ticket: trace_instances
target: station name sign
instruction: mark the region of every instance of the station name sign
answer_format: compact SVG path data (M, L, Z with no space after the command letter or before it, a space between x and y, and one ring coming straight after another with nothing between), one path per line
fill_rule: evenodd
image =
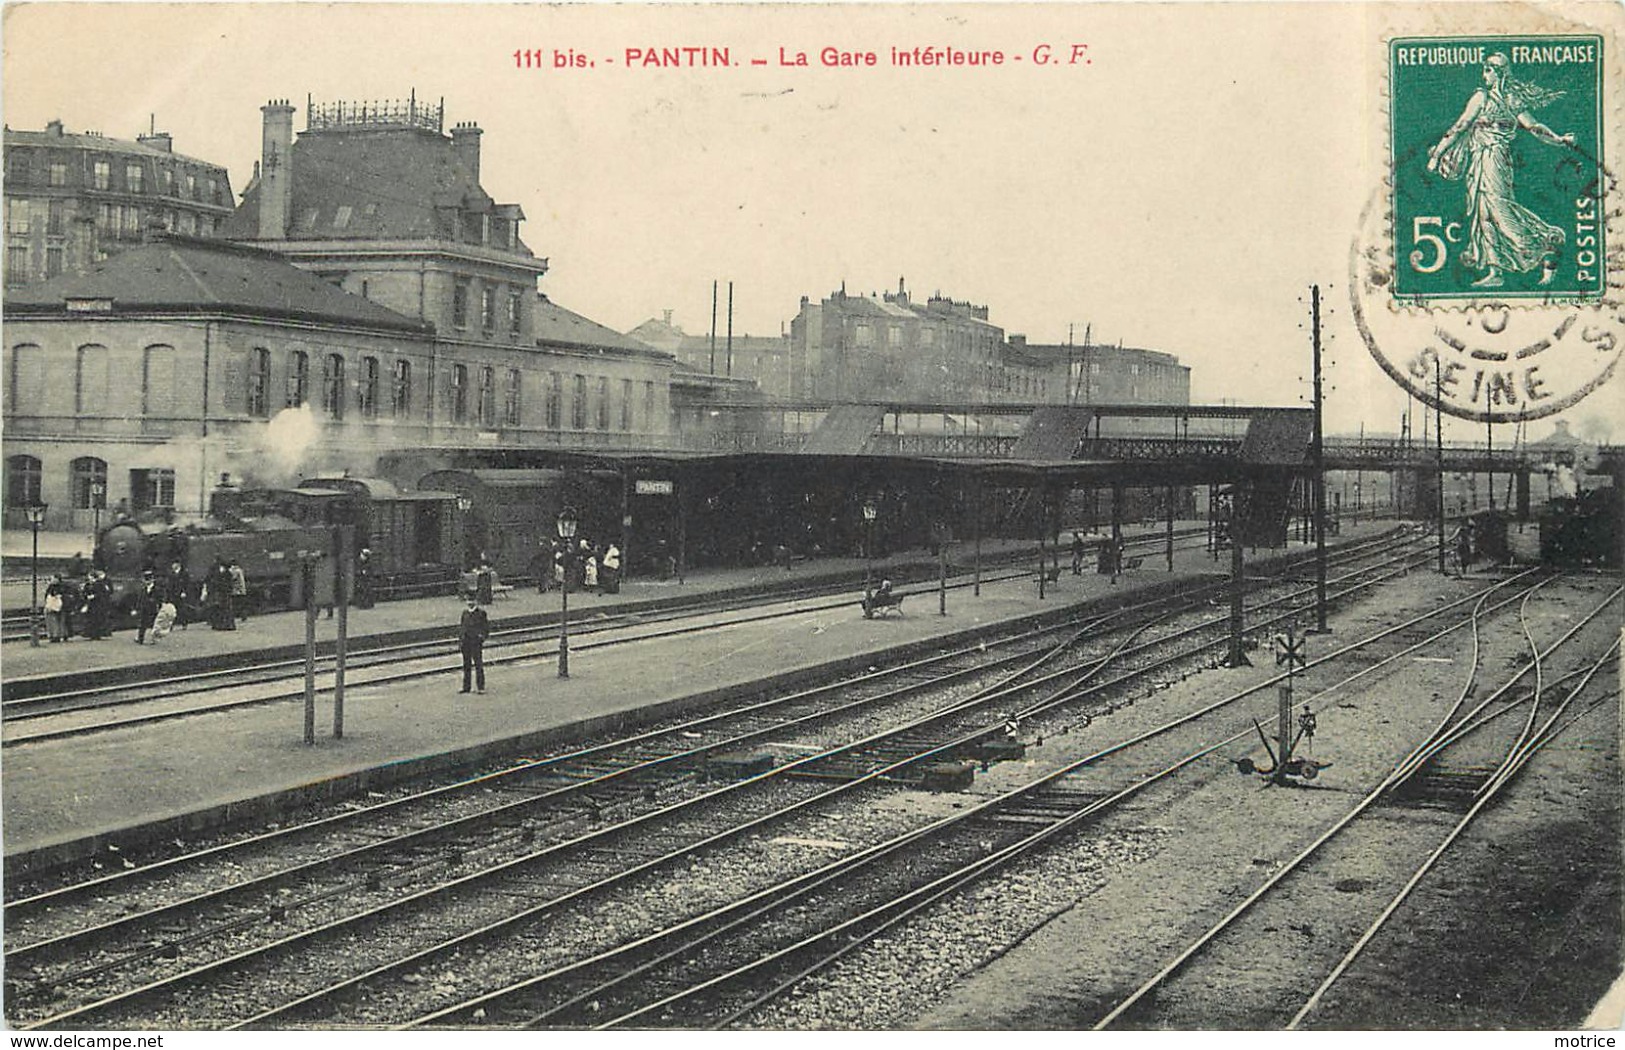
M634 492L638 495L672 495L674 491L674 484L672 480L654 479L637 479L634 484Z

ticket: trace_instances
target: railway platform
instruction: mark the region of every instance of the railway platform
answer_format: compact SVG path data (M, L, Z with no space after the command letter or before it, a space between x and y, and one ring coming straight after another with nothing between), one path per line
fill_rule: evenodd
M462 695L457 671L433 679L347 687L344 738L331 736L331 674L318 676L317 741L303 743L303 704L293 699L63 738L6 744L0 769L7 865L30 867L102 853L124 840L193 835L209 828L245 820L278 821L293 807L323 799L357 795L417 773L469 764L663 716L737 692L835 667L858 670L887 650L940 643L1064 606L1122 597L1223 575L1229 566L1199 547L1176 552L1171 573L1159 553L1115 582L1090 570L1074 577L1063 551L1060 575L1040 600L1033 571L985 582L978 598L967 588L948 591L947 615L938 615L936 588L926 581L913 585L905 614L867 621L857 606L865 565L861 559L827 558L793 567L702 571L677 581L627 580L618 595L570 592L571 628L616 611L656 608L677 592L745 595L821 579L851 580L852 602L713 631L701 631L615 648L572 647L571 678L559 679L551 655L488 667L487 693ZM125 668L303 645L303 612L254 616L235 632L215 632L198 623L155 644L135 645L132 632L35 648L13 642L4 652L6 685L35 676ZM398 634L454 636L461 603L444 597L389 603L349 613L351 638ZM492 605L492 626L557 617L559 592L538 595L532 587ZM901 555L874 568L907 579L909 559ZM1341 543L1391 527L1375 523L1343 531ZM1031 542L983 546L984 555L1033 549ZM337 621L321 618L317 639L331 643ZM935 562L915 551L912 573ZM969 551L955 550L949 561L967 567ZM1303 550L1259 552L1260 560Z

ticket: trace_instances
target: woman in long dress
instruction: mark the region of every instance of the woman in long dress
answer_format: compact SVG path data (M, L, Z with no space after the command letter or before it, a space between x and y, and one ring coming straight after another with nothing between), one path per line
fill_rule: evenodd
M1528 112L1562 96L1512 78L1507 55L1498 52L1486 58L1482 71L1484 86L1475 91L1461 115L1429 153L1427 167L1449 180L1464 178L1469 222L1468 245L1461 258L1469 267L1485 272L1473 287L1501 287L1506 271L1522 273L1541 268L1540 284L1551 283L1556 267L1555 255L1565 242L1564 230L1550 224L1515 200L1511 147L1520 126L1541 141L1556 146L1574 146L1574 135L1558 135Z

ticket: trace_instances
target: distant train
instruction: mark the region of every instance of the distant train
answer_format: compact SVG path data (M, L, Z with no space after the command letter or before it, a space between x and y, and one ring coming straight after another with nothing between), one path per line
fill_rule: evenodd
M448 492L402 492L386 480L342 477L309 479L298 488L276 489L220 487L213 494L209 519L184 529L125 521L106 528L98 539L97 560L113 587L115 620L133 617L136 593L146 570L161 575L178 561L194 585L191 601L216 562L237 561L248 579L248 607L260 610L303 608L307 601L302 566L312 557L336 567L342 526L352 528L352 558L361 548L369 549L375 592L382 596L433 593L453 587L461 549L455 531L457 497Z
M1539 514L1541 559L1544 563L1567 567L1619 568L1621 564L1621 502L1619 489L1605 486L1584 492L1573 498L1553 497Z

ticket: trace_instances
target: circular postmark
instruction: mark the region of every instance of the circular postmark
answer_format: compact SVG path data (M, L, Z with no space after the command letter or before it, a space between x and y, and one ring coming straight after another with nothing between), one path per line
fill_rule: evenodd
M1393 380L1424 403L1448 415L1476 421L1511 422L1543 418L1568 409L1607 383L1625 352L1625 263L1617 246L1609 250L1603 296L1590 301L1479 300L1466 304L1395 296L1396 256L1393 243L1390 187L1384 185L1365 208L1350 254L1350 300L1355 324L1374 359ZM1610 246L1619 245L1619 208L1606 196L1614 181L1606 172L1590 187L1598 223L1606 223Z

